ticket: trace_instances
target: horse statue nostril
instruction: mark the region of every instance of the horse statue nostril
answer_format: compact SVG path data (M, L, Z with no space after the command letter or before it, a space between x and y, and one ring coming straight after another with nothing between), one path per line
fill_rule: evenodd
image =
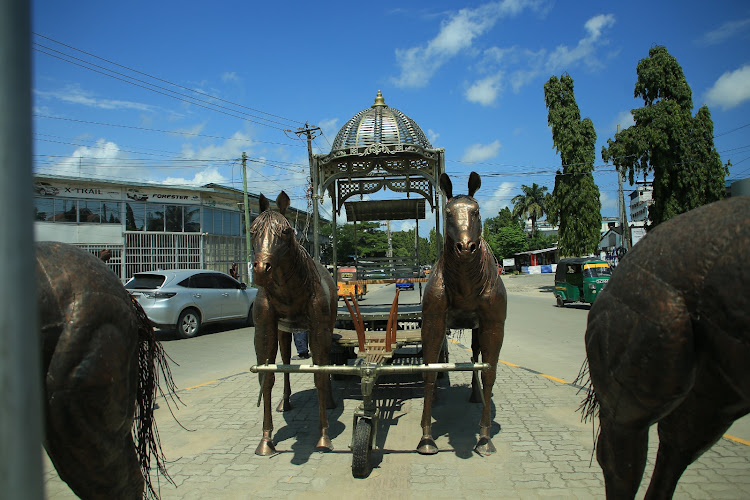
M460 243L456 243L456 247L459 252L462 252L463 250L463 245Z
M269 272L271 268L271 264L270 263L266 263L265 266L265 271L268 272Z
M469 250L472 254L473 253L477 250L477 244L472 242L469 246Z

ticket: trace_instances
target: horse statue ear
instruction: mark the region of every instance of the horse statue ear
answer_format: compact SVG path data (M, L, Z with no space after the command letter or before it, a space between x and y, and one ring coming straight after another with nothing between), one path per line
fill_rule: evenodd
M290 199L286 193L282 190L276 199L276 203L280 213L284 215L286 211L290 204Z
M264 212L269 209L270 205L270 202L261 192L259 200L260 210L261 213Z
M468 193L471 198L474 194L481 186L481 180L480 176L476 172L472 171L469 178L468 187L469 191Z
M449 177L446 173L442 173L440 177L439 182L440 187L445 194L448 200L449 199L453 198L452 191L452 183Z

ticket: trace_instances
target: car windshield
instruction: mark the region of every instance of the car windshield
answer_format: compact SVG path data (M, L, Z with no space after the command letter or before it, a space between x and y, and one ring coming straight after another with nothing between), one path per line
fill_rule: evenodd
M591 277L595 278L602 277L611 277L612 271L608 264L604 263L593 263L591 264L585 264L583 273L584 277Z
M159 288L164 283L166 276L159 274L136 274L129 282L125 284L125 289L152 289Z

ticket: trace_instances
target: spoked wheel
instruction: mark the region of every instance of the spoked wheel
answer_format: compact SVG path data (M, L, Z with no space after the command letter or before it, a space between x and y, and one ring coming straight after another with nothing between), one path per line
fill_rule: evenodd
M354 478L364 478L368 476L372 470L370 459L372 448L372 441L373 423L372 419L364 418L359 418L354 432L352 450L353 454L352 465L352 473Z

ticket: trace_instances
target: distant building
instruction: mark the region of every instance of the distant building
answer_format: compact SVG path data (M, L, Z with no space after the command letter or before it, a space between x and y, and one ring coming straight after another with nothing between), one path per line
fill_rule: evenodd
M643 226L648 220L648 212L649 206L653 204L652 194L653 190L652 186L645 184L638 186L638 188L630 193L630 217L632 222L640 222L639 226Z
M159 269L211 269L227 273L233 262L238 264L242 281L250 282L247 262L246 237L244 220L243 191L215 184L198 187L176 187L164 185L45 175L35 175L34 180L34 233L36 241L58 241L78 246L98 255L100 251L108 250L111 256L106 264L124 281L132 277L134 273ZM290 208L287 217L298 232L298 240L310 250L312 239L312 222L306 212ZM259 195L248 194L250 218L254 219L259 213Z

